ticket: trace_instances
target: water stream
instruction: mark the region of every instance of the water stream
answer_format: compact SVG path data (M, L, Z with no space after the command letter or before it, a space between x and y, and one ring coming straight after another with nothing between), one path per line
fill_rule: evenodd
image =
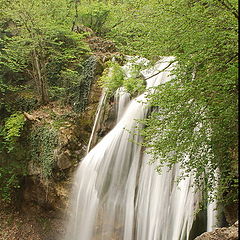
M142 127L135 119L145 119L148 109L145 93L130 101L129 95L125 93L123 89L120 89L117 94L118 108L117 124L86 156L78 167L74 181L71 211L71 216L68 225L66 240L188 240L195 217L195 212L198 208L198 204L201 198L201 194L190 187L193 182L192 175L184 179L177 186L176 180L181 170L177 164L170 171L166 166L162 170L161 176L156 171L154 165L149 165L148 162L151 157L142 150L140 143L143 139L138 133L137 129ZM147 88L161 84L172 79L169 75L170 68L151 78L148 77L165 68L173 58L171 57L165 57L152 68L142 72L147 79ZM209 208L208 217L212 218L214 210Z

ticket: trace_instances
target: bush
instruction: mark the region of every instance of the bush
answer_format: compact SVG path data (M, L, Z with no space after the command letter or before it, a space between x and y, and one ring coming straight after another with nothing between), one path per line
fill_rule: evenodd
M100 35L103 34L106 29L104 27L107 21L110 11L110 10L107 5L100 2L96 3L94 3L90 5L85 6L81 6L81 9L79 13L80 17L79 18L80 22L85 26L89 27L90 28L95 32Z
M18 139L20 136L25 122L25 118L23 114L21 113L14 113L7 119L0 133L1 136L2 134L3 140L3 144L6 148L8 152L14 151L13 150L14 148Z
M19 182L19 178L17 173L16 166L7 166L1 167L0 165L0 194L1 200L3 200L5 202L10 202L12 199L12 195L15 190L19 188L20 188Z
M110 96L111 95L120 87L123 86L124 77L124 73L120 65L116 62L109 61L108 63L107 61L107 67L104 71L102 75L99 80L100 85L105 88L106 88Z
M139 93L143 92L145 88L144 84L144 80L139 77L139 72L140 66L137 65L132 67L130 74L133 77L129 77L125 76L124 72L121 66L116 62L109 61L108 63L107 61L107 67L99 81L102 87L105 87L107 90L110 97L119 87L124 86L127 91L133 95L137 93L139 94Z
M132 94L138 93L136 94L142 93L145 89L144 80L139 78L126 78L123 83L123 86L127 91L128 92Z

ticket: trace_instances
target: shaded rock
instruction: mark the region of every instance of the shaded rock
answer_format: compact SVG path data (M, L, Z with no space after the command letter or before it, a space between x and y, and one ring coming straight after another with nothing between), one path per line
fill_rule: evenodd
M63 170L64 169L70 168L72 165L71 161L70 160L70 153L67 149L66 151L60 154L57 158L57 164L58 168Z
M228 224L231 225L235 223L238 219L238 204L236 203L232 203L230 204L226 206L225 205L224 211L225 217Z
M85 38L85 40L94 54L99 60L100 58L101 63L104 63L110 60L114 57L117 62L122 63L123 63L124 59L124 58L123 54L120 53L113 42L111 40L100 37L93 34L89 34L89 36Z
M68 182L54 182L53 180L49 181L45 181L44 179L41 179L37 176L27 176L24 181L24 185L23 185L21 201L22 201L21 208L23 212L27 212L34 211L34 209L42 209L42 211L58 211L63 212L66 207L68 203L69 184Z
M66 147L69 143L70 139L72 136L72 130L71 128L61 127L59 130L60 135L59 140L59 146L62 147Z
M228 227L218 228L211 232L208 232L204 233L198 237L193 240L238 240L238 221L230 227Z

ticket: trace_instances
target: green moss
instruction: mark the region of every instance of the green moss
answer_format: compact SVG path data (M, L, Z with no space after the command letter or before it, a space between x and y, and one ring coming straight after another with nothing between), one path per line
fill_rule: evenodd
M58 141L58 134L56 129L48 125L44 126L39 126L34 128L31 132L31 133L29 137L30 149L30 154L31 158L36 165L40 166L41 170L41 176L46 179L47 179L51 176L53 167L54 165L54 149L56 148Z
M71 99L70 100L71 105L73 106L73 110L76 112L80 112L80 113L84 111L88 103L88 99L90 91L91 86L95 76L95 73L97 60L95 56L90 56L84 63L82 69L81 77L78 86L77 86L73 89L74 93Z

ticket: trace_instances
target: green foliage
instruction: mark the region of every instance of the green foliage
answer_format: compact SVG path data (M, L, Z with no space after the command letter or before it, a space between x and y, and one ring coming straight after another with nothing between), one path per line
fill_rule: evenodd
M58 141L58 134L56 129L46 125L47 126L39 126L33 129L30 134L29 139L30 149L30 155L31 159L36 166L40 167L41 171L41 175L44 179L48 179L51 176L53 167L54 167L54 149L56 148Z
M35 95L25 95L19 94L14 101L15 102L14 106L11 106L11 109L15 109L20 111L24 111L27 112L35 109L40 106L37 100Z
M195 171L196 183L200 184L204 181L204 189L214 192L215 169L219 168L220 172L219 189L219 198L227 202L229 197L236 200L236 183L238 174L235 166L237 161L236 153L238 144L237 112L238 100L238 71L238 5L236 0L221 1L217 0L202 0L198 1L186 0L171 0L155 1L138 0L136 1L110 1L110 14L106 26L110 27L107 37L113 40L121 52L130 55L138 55L146 57L152 61L158 60L160 56L175 56L178 63L173 73L176 77L171 82L156 88L154 93L150 93L149 101L155 110L144 123L146 127L142 133L145 137L145 146L150 149L155 161L159 162L159 171L163 164L173 165L178 162L185 171L186 176L191 171ZM111 77L106 71L102 79L112 92L124 82L121 78L111 82ZM189 159L184 158L189 154ZM205 179L201 178L205 175Z
M145 82L140 73L141 70L146 69L146 65L139 63L137 63L133 61L132 64L129 74L132 77L129 77L125 76L123 82L122 86L131 94L134 95L144 92L145 88Z
M8 153L9 152L13 151L17 141L20 136L25 122L25 118L23 114L21 113L16 113L14 114L13 114L6 120L1 132L2 138L3 136L4 145L7 149Z
M78 86L80 79L80 74L76 71L69 69L65 69L60 72L60 76L58 82L58 86L54 86L50 87L50 96L52 100L55 100L59 99L64 103L69 103L75 93L76 87Z
M182 0L164 4L157 4L156 9L161 16L158 20L162 27L158 31L163 42L159 51L177 56L178 64L173 72L176 77L170 82L156 88L154 93L150 93L149 100L155 110L145 122L146 126L143 132L146 141L145 146L150 148L155 160L159 162L159 169L164 164L172 165L179 162L187 175L191 171L195 172L196 183L202 184L202 178L205 174L205 188L213 193L215 177L213 173L216 168L220 168L219 193L219 201L224 194L225 204L231 198L236 200L236 191L237 171L232 166L236 165L237 158L232 156L238 146L237 109L238 104L237 93L237 70L238 66L237 57L237 20L233 12L221 5L220 1L192 1ZM235 2L231 1L233 9ZM155 55L154 51L148 53ZM184 158L189 154L189 159Z
M110 10L110 9L107 4L105 4L102 2L94 2L90 4L88 3L82 4L81 7L79 11L79 20L83 25L88 27L92 29L95 32L100 35L104 33L107 30L104 28L109 16Z
M149 58L151 55L151 58L156 58L162 55L162 51L161 47L162 41L162 33L159 31L162 27L159 21L163 18L159 12L160 5L159 1L152 1L136 0L134 1L117 1L112 4L111 9L111 15L110 20L107 25L109 30L106 34L107 37L114 41L120 51L128 55L138 55Z
M106 88L110 96L111 95L120 87L123 86L124 77L124 73L121 67L117 62L109 61L106 63L107 69L106 67L102 75L99 80L99 81L101 85L102 86Z
M127 91L128 92L132 94L138 93L138 94L144 91L145 89L144 83L143 79L135 78L126 78L123 83L123 86Z
M99 78L100 85L107 89L109 97L110 96L120 87L123 86L126 90L127 91L133 95L137 93L138 94L144 91L145 87L144 84L144 80L139 77L139 71L142 67L138 65L133 66L130 72L131 77L129 77L125 76L124 72L120 65L116 62L114 61L110 61L105 65L107 65L100 79Z
M0 128L0 196L1 200L8 203L12 201L16 195L16 191L20 186L20 182L21 178L25 173L25 166L26 160L24 152L26 149L22 150L21 141L20 143L20 138L22 134L25 122L25 118L23 114L19 113L15 113L7 117Z
M38 0L33 2L29 0L15 0L2 5L4 5L5 14L0 20L3 24L3 31L2 46L0 49L0 61L1 69L0 74L6 79L12 81L16 84L19 80L19 77L15 80L12 76L19 74L24 77L25 83L27 82L30 88L34 89L38 95L40 102L44 103L48 102L48 85L58 86L57 84L61 71L69 67L74 68L81 60L84 55L90 50L83 40L83 35L71 31L71 19L69 16L68 2L64 0L60 1L53 0L49 1Z
M21 72L27 67L28 57L29 53L30 55L31 47L28 46L32 43L30 39L27 39L22 36L18 36L10 37L5 36L5 45L3 49L2 50L0 57L1 57L1 61L0 63L2 68L8 69L9 71L16 72Z
M175 56L178 63L174 72L175 78L170 82L156 88L154 93L149 94L149 102L155 110L144 123L146 127L142 133L146 140L145 146L150 148L155 160L159 162L159 169L164 164L172 165L179 162L186 174L194 170L197 183L205 183L204 187L208 190L213 191L215 177L213 173L218 167L220 171L219 193L225 200L229 197L236 201L236 190L237 172L235 166L237 161L238 133L237 122L238 68L238 22L238 6L236 0L221 1L217 0L163 0L83 1L52 0L48 1L40 0L20 0L6 1L0 0L1 11L0 16L0 101L0 112L6 114L11 114L13 103L8 101L7 95L19 92L22 88L14 89L18 86L28 83L28 88L36 91L36 56L39 63L41 78L47 83L46 88L50 87L50 93L53 100L60 99L72 105L75 111L82 112L86 107L90 89L94 74L96 61L93 56L81 64L89 49L83 41L83 36L70 31L72 25L81 23L114 41L120 51L125 54L147 57L153 62L161 56L170 55ZM121 68L116 62L111 62L100 80L101 84L108 89L110 96L118 87L123 86L133 94L141 92L144 84L137 74L129 78L125 77ZM54 134L41 129L43 135L35 133L35 159L50 170L53 163L52 152L54 145ZM19 134L22 126L20 119L14 116L7 127L2 127L1 133L10 152ZM52 136L49 147L45 146L40 135ZM38 151L36 142L41 146L46 157L42 157ZM51 171L45 170L43 176L49 176ZM13 121L19 122L14 126ZM189 159L184 158L187 153ZM140 72L136 69L135 73ZM203 174L206 178L202 179Z
M78 84L75 89L73 88L70 89L70 92L73 92L72 96L70 97L69 102L73 107L74 111L79 112L83 112L87 106L91 85L94 79L96 67L96 61L97 61L95 56L90 56L83 64L82 68L81 69L81 75L80 75Z
M79 72L79 63L82 59L85 54L88 53L89 49L87 45L82 41L83 37L82 35L77 33L62 29L61 31L56 32L51 36L52 40L48 47L49 61L46 66L46 74L50 85L55 87L56 86L61 86L61 82L63 75L62 77L63 72L68 71Z
M11 202L13 193L16 189L20 188L19 181L19 177L17 173L16 166L9 166L1 167L0 165L0 198L5 202Z

